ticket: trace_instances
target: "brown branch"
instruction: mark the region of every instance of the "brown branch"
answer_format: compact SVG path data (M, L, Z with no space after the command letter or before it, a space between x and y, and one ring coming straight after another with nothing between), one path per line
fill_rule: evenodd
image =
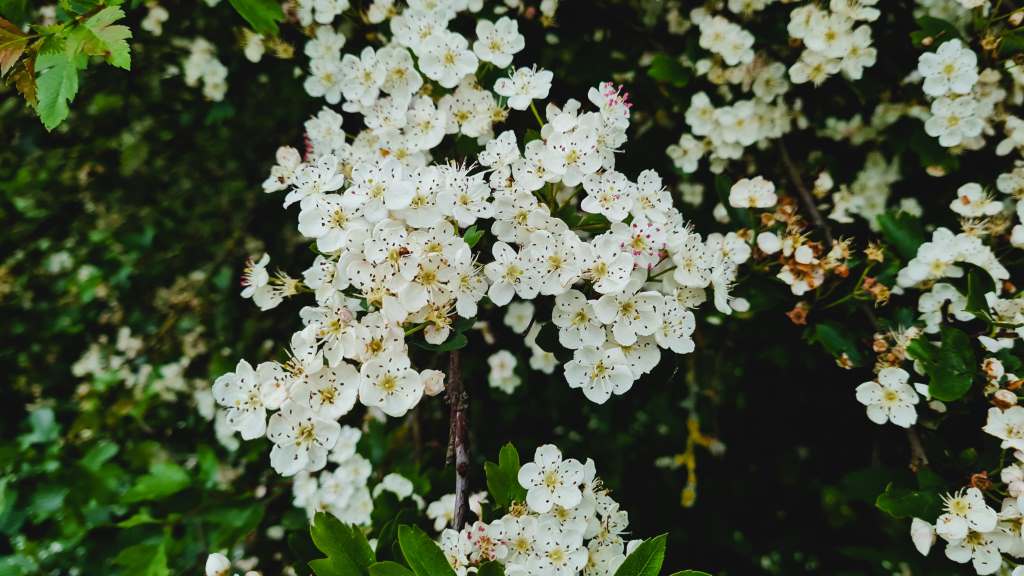
M911 451L911 458L909 466L912 471L916 473L920 468L928 466L929 462L924 448L919 435L916 429L912 427L906 431Z
M455 501L452 523L453 528L458 531L465 525L468 507L469 491L468 475L469 471L467 410L468 406L468 397L462 380L459 350L454 350L449 353L449 369L447 391L447 398L450 408L449 444L447 454L447 464L454 462L456 474Z
M812 223L824 236L826 243L826 250L832 246L833 239L830 227L817 208L812 194L803 181L799 169L792 159L783 141L779 139L777 143L781 159L787 171L789 178L796 189L806 212L809 216ZM911 451L910 469L915 472L922 467L928 466L928 459L919 435L914 428L908 428L907 435ZM873 311L866 303L861 302L859 308L865 315L873 326L877 326L877 320Z
M796 189L806 212L809 216L812 223L823 234L826 244L826 249L830 248L833 241L831 229L815 205L814 198L811 192L803 182L800 171L793 161L783 141L779 139L777 143L782 161L786 168L789 178Z

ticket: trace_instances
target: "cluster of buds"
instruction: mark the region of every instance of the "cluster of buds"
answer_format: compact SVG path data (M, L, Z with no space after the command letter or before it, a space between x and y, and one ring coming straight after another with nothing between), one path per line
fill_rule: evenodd
M911 342L922 334L922 330L918 327L912 327L901 330L895 330L883 333L874 334L872 348L876 355L875 371L876 373L887 367L899 367L907 358L907 347Z

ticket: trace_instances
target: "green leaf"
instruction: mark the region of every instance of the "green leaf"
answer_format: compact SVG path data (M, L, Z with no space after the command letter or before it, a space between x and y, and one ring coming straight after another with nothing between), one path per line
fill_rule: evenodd
M14 66L24 52L28 42L28 36L23 33L19 28L9 21L0 17L0 77L6 76Z
M402 565L392 561L376 562L368 567L370 576L413 576L413 573L409 569Z
M364 573L357 568L347 557L333 557L331 558L322 558L309 561L308 565L316 576L359 576Z
M150 467L149 473L139 478L123 497L122 502L131 503L149 500L159 500L179 492L189 486L190 480L188 473L180 466L172 462L157 462Z
M495 561L491 561L483 564L478 568L477 576L505 576L503 565Z
M975 364L975 354L970 337L962 331L954 328L943 328L940 352L938 361L931 366L926 368L931 379L929 386L929 391L932 397L945 402L956 400L964 396L970 388L972 383Z
M948 148L941 146L936 138L930 136L925 132L923 123L915 120L909 121L907 125L912 127L910 132L906 136L906 144L918 158L920 166L925 169L941 168L944 174L954 172L959 166L959 159L950 152Z
M883 493L878 496L875 503L877 508L896 518L918 517L928 520L933 520L938 516L941 505L939 494L933 491L897 488L890 482Z
M78 70L85 67L86 59L84 55L70 55L62 52L41 54L36 58L35 68L39 75L36 80L37 112L44 126L50 131L66 119L69 113L69 103L77 96L78 86Z
M468 345L468 339L464 333L457 331L450 336L447 340L437 345L429 343L423 340L418 339L414 340L410 339L409 342L419 348L439 352L447 352L463 348Z
M616 571L614 576L658 576L660 572L664 558L667 539L667 534L663 534L646 541L641 544L628 556Z
M16 25L20 25L26 23L30 20L32 13L28 0L0 0L0 15L11 21Z
M433 540L417 526L402 525L398 529L398 541L406 561L416 576L455 576L455 573L449 564L443 552Z
M114 559L114 563L124 568L123 573L132 576L168 576L170 573L168 568L165 544L162 540L159 544L145 543L139 544L123 549Z
M706 572L694 570L686 570L682 571L676 572L669 576L712 576L711 574Z
M463 239L471 248L475 246L484 235L485 235L486 231L477 227L476 225L471 225L463 234Z
M668 83L677 88L686 86L690 80L692 75L689 69L682 65L679 59L665 54L656 54L653 58L647 72L650 77L656 80Z
M965 395L972 385L976 358L970 337L962 331L951 327L943 327L941 334L941 345L937 346L922 336L908 344L907 351L910 357L921 362L929 379L929 393L933 398L946 402L957 400Z
M520 460L517 449L509 442L500 450L498 463L485 462L485 473L488 490L496 505L505 509L514 501L523 501L525 497L525 491L518 482L518 475L520 467Z
M126 16L124 12L120 7L108 6L95 14L79 25L73 28L68 35L66 49L70 53L76 53L80 52L92 56L102 56L110 65L130 71L130 49L127 39L132 37L132 32L127 26L112 24Z
M969 312L973 313L977 317L989 320L989 306L987 301L985 295L996 290L995 282L991 276L980 267L968 264L967 277L967 303L965 309Z
M117 444L109 440L104 439L99 441L83 456L79 462L81 466L90 471L95 472L99 470L101 466L118 453L119 449Z
M284 21L284 15L280 3L274 0L230 0L230 3L235 9L252 27L259 34L274 36L278 33L277 23Z
M379 561L390 559L400 559L400 551L397 544L397 529L402 523L403 517L408 515L406 510L400 510L396 516L383 525L383 527L379 530L377 538L376 555Z
M143 510L124 520L117 523L116 526L120 528L130 528L142 525L157 524L161 522L161 520L152 517L148 511Z
M998 55L1002 57L1013 56L1024 52L1024 35L1013 33L1006 33L1001 38L997 48L998 52Z
M932 38L932 43L928 48L936 48L942 43L950 39L959 38L960 34L956 26L950 22L942 19L929 16L923 16L916 19L919 30L915 31L911 33L911 38L914 45L919 47L923 46L922 41L926 38Z
M889 212L878 216L876 221L880 227L882 236L891 247L903 258L907 260L911 259L916 255L918 247L925 241L925 233L920 221L907 213Z
M240 503L210 508L209 507L204 515L204 521L209 528L207 540L211 549L218 549L227 548L255 530L259 525L265 512L265 503L261 501L253 501L254 502Z
M56 515L60 512L70 491L67 486L56 484L47 484L39 487L31 496L28 506L28 512L36 522L40 522Z
M841 329L838 325L827 322L822 322L815 325L812 340L818 342L833 356L839 358L845 353L855 367L863 364L864 359L850 331Z
M310 528L310 534L316 547L327 556L329 563L341 570L343 574L366 574L368 566L375 561L375 556L362 531L358 528L343 523L331 514L320 512L314 517L314 521ZM309 566L314 567L312 561Z

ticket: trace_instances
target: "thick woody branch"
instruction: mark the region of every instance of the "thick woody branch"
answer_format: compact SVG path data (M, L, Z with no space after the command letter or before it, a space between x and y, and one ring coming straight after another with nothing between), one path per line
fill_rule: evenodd
M459 350L454 350L449 353L449 369L447 391L447 398L450 408L450 417L449 442L447 456L447 464L454 462L456 474L455 501L452 524L455 530L460 530L465 525L468 507L469 491L468 475L469 471L468 442L468 425L467 421L468 397L462 380Z

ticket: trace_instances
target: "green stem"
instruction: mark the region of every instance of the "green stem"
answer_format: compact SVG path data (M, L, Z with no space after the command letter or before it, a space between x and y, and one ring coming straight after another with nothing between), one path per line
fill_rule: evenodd
M544 128L545 124L534 102L531 100L530 108L540 127L540 128Z

